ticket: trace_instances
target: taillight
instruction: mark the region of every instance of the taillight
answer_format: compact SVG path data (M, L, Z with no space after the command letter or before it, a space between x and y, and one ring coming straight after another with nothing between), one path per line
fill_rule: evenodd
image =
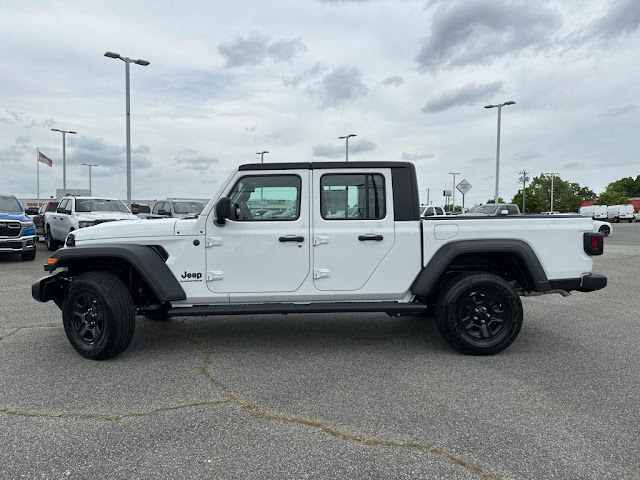
M603 251L604 235L600 233L592 232L584 233L584 251L589 255L595 256L596 255L602 255Z

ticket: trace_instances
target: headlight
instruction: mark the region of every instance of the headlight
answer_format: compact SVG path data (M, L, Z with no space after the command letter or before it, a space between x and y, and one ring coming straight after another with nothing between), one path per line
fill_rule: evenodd
M80 221L78 225L78 228L82 228L89 227L94 225L94 222L92 221Z
M25 229L34 227L35 226L33 221L20 221L22 228L26 228Z

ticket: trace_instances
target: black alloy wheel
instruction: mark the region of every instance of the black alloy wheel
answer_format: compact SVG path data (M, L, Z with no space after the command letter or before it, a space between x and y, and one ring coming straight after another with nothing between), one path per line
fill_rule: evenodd
M446 283L442 288L436 307L436 324L443 338L456 349L466 354L489 355L497 353L508 347L518 335L523 322L523 309L518 293L512 285L499 276L486 273L472 273L467 275L461 275Z
M73 335L81 342L89 346L94 345L103 336L105 324L104 317L104 308L97 296L88 291L84 291L75 297L72 309L72 316L71 325Z

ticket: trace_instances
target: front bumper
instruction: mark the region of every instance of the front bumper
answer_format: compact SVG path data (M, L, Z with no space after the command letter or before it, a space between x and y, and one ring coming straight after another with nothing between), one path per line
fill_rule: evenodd
M50 300L61 300L64 294L64 292L69 283L69 280L66 276L66 272L58 272L60 273L44 276L32 284L31 289L32 297L39 302L46 302Z
M0 253L19 253L30 252L36 249L36 235L29 235L28 236L14 237L0 237Z

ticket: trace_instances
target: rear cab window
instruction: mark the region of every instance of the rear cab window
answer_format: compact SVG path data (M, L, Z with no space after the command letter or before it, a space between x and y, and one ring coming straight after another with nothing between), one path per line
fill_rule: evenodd
M386 217L385 180L383 174L373 173L341 173L337 174L323 174L320 181L320 206L322 218L326 220L379 220Z

